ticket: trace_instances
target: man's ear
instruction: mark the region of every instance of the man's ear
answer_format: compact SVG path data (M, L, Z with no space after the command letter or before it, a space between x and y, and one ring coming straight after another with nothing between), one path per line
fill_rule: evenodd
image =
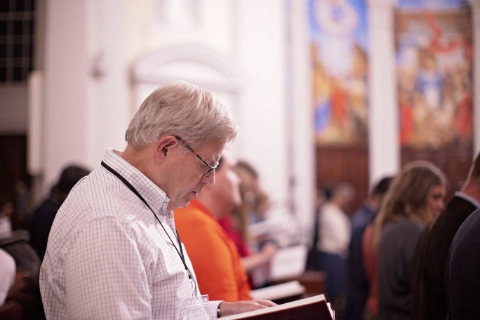
M178 142L176 138L173 136L163 136L155 143L155 147L154 151L155 155L155 159L161 163L163 163L170 154L172 150L178 146Z

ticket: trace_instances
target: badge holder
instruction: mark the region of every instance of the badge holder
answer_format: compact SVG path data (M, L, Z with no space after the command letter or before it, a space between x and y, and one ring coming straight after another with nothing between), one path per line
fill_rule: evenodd
M209 300L207 293L206 295L202 295L198 297L193 297L187 300L185 311L186 316L185 320L211 320L207 310L206 306Z

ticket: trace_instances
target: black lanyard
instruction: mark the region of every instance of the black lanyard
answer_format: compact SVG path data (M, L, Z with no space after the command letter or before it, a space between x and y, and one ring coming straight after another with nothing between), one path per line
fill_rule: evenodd
M161 226L167 236L172 243L184 266L187 273L189 280L193 283L192 288L196 296L196 290L197 286L195 281L187 265L186 264L180 237L177 230L175 230L176 235L179 246L179 250L170 237L160 220L157 216L154 211L146 201L134 187L121 175L118 172L102 161L101 165L109 171L125 184L146 206L150 209L154 216Z

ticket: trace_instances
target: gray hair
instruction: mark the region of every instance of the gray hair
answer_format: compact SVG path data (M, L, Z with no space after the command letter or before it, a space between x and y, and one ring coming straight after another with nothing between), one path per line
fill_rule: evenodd
M156 142L162 135L178 135L194 148L209 140L220 141L226 143L235 139L238 128L231 114L226 107L209 92L199 87L183 81L179 81L160 86L146 98L130 123L125 135L126 142L136 149L141 149L147 145Z

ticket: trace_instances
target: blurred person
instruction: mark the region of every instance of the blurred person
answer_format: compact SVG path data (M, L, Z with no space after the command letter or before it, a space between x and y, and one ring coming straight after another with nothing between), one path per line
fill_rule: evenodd
M70 165L65 167L62 171L58 181L55 186L51 189L50 196L44 200L36 210L33 215L32 223L30 227L30 243L42 261L46 250L49 233L57 212L73 187L80 179L88 175L90 171L80 166L74 165Z
M242 263L247 273L250 274L256 269L267 264L271 259L277 250L277 246L274 239L269 234L262 237L252 238L248 232L248 226L244 225L241 227L234 227L233 232L227 231L230 235L234 232L239 234L239 241L234 241L236 244L241 241L240 247L246 247L246 251L241 253ZM254 215L265 218L266 212L269 208L271 203L267 194L261 191L257 195L254 208L255 208ZM238 207L233 212L233 217L242 215L246 213L240 211ZM238 218L233 220L237 221L241 218ZM226 229L222 222L222 227ZM240 229L240 233L236 231Z
M318 265L320 270L325 272L327 276L326 292L337 312L342 312L346 291L346 260L348 256L348 247L350 240L351 232L349 219L344 209L353 198L354 191L350 184L342 183L332 188L331 195L327 196L327 200L321 207L319 211L318 222L318 240L316 246L318 253Z
M352 231L358 229L360 230L368 225L373 222L382 201L389 187L393 177L388 176L380 179L371 191L368 197L361 206L354 214L352 217L351 222Z
M460 191L456 192L454 196L443 211L436 220L427 226L420 236L415 252L413 273L412 308L412 319L418 320L423 319L446 319L447 315L447 301L445 283L445 272L450 245L457 231L471 213L480 208L480 154L477 154L472 164L466 181Z
M255 168L248 162L244 160L239 160L234 169L241 179L240 188L240 193L242 198L242 202L235 210L237 222L242 233L242 238L248 238L247 229L248 229L248 225L257 223L266 220L265 216L266 210L262 211L258 209L259 197L266 196L266 194L261 190L259 174Z
M259 267L265 266L271 259L277 250L277 245L273 239L269 239L265 240L259 245L259 249L252 248L247 241L247 239L243 239L237 227L233 225L236 223L230 215L222 217L219 222L222 227L234 243L240 255L242 264L247 274L250 274ZM254 284L250 283L251 287Z
M268 273L268 263L276 252L277 246L271 241L264 241L263 245L257 246L258 239L253 239L248 232L249 225L263 221L270 206L270 201L268 195L260 189L259 182L259 176L256 170L247 161L241 160L235 164L234 170L240 178L240 183L239 187L241 198L241 203L236 205L234 209L220 218L219 223L235 244L240 256L242 265L247 273L250 287L253 288L263 285L265 283L254 283L252 274L260 268L267 269L265 273Z
M202 294L208 294L209 298L216 300L234 301L247 300L251 299L250 294L250 288L245 270L242 266L237 248L228 235L219 224L218 219L226 215L237 205L241 202L239 190L240 179L234 170L235 160L230 153L224 152L216 172L216 181L214 185L206 185L199 194L197 199L192 199L187 207L176 209L174 213L177 229L187 250L197 277L199 289Z
M369 196L355 213L351 220L351 228L352 232L349 247L349 253L347 261L347 296L345 308L345 313L344 317L348 320L363 319L365 306L369 292L369 283L365 272L364 261L362 246L364 232L368 225L372 223L380 206L382 200L389 187L392 177L385 177L380 179L371 191Z
M21 230L14 231L10 238L0 240L0 248L4 250L13 258L15 265L15 275L13 283L8 292L4 308L8 308L9 304L16 304L21 306L20 312L23 319L44 319L43 312L39 307L40 301L40 297L38 294L38 281L41 262L35 251L28 243L28 232Z
M17 180L15 183L16 196L15 199L15 213L11 216L12 226L12 230L28 230L31 223L32 214L31 203L31 197L29 189L25 181L21 180Z
M255 209L258 198L262 192L260 188L259 180L259 176L256 170L247 162L243 160L238 160L233 168L240 179L240 183L239 187L241 200L228 215L225 215L219 219L219 223L229 234L236 245L241 257L251 254L248 243L254 240L250 236L248 232L249 225L265 220L264 217L258 216Z
M362 315L364 320L374 320L378 319L378 260L377 249L374 245L374 239L375 219L374 222L366 227L362 239L362 249L363 263L368 284L368 294L363 314Z
M369 320L378 319L378 263L377 250L374 244L374 236L375 219L379 216L376 214L371 223L367 225L363 233L361 244L362 265L364 269L364 274L368 284L368 292L363 311L361 315L362 319ZM385 195L394 178L388 178L388 186L378 207L377 212L381 208Z
M417 241L424 227L444 209L444 199L446 192L446 180L443 173L431 163L426 161L414 161L404 166L401 172L393 181L385 197L378 215L375 221L374 244L377 248L378 256L378 295L379 319L410 319L411 303L413 258Z
M313 226L311 242L310 243L311 245L308 251L306 259L306 271L319 271L319 253L317 249L317 244L319 240L319 215L322 205L331 199L332 188L330 186L323 188L317 188L316 193L315 205L315 209L313 219Z
M0 308L4 304L8 293L14 282L15 278L15 273L16 269L14 260L7 252L0 248L0 271L1 269L0 276Z
M447 313L446 319L451 320L476 319L480 319L480 311L478 307L478 302L480 299L480 283L478 275L478 271L480 267L480 244L478 240L480 232L480 211L478 208L466 218L457 231L452 241L447 259L445 274L445 278Z
M2 196L1 198L0 196L0 239L3 238L7 238L11 237L12 229L12 224L11 220L14 210L13 202L6 197Z
M195 273L188 255L176 231L173 210L180 207L186 207L191 200L196 198L205 185L213 185L215 181L215 170L226 143L235 139L237 126L228 110L208 91L185 82L176 82L162 85L146 98L130 123L125 135L127 146L123 152L108 149L100 166L74 187L61 207L53 223L40 275L40 285L47 319L83 318L98 319L178 319L186 316L186 309L191 298L200 297ZM210 301L203 304L205 315L214 318L272 306L272 302L259 300L235 302Z

